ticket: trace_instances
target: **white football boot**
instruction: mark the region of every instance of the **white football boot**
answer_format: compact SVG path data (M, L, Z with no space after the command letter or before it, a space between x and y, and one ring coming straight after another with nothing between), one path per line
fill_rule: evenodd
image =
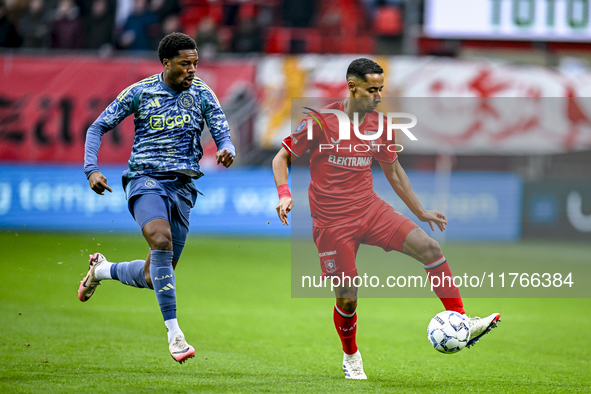
M362 360L359 350L357 352L351 355L344 353L343 359L343 363L342 367L345 374L345 378L349 379L364 380L368 378L364 372Z
M497 327L497 323L501 321L500 314L498 313L494 313L484 318L477 317L469 317L464 315L469 321L470 337L466 347L469 348L479 341L480 338L491 331L492 329Z
M95 291L97 286L101 284L101 282L95 278L95 270L97 266L107 260L101 253L96 253L90 256L89 265L89 269L87 274L81 282L78 292L78 297L80 301L85 302L93 295Z
M188 359L194 357L195 353L195 349L190 345L186 341L184 335L177 335L172 343L169 347L170 353L173 358L174 359L181 364Z

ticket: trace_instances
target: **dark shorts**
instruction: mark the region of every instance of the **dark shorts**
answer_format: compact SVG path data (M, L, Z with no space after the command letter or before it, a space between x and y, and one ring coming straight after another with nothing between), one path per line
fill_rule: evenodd
M142 176L130 179L123 178L123 185L128 203L128 208L141 230L146 223L155 219L164 219L169 222L172 234L174 259L179 260L189 229L189 216L199 193L190 177L180 174L155 174L148 176ZM160 196L162 200L153 200L153 196ZM139 198L143 196L151 196L147 198Z
M360 244L379 246L387 252L394 250L401 252L404 240L410 231L418 227L411 219L396 211L389 205L380 199L375 208L363 217L353 223L342 226L327 228L313 228L313 237L319 253L322 272L323 277L343 274L352 277L357 276L358 273L355 260Z

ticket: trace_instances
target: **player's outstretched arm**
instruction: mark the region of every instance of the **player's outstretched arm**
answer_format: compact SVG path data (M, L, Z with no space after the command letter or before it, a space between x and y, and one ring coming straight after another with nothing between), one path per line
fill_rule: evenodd
M276 210L279 218L284 225L289 225L287 218L288 213L292 210L294 204L289 191L288 184L289 169L288 167L291 160L291 156L283 146L273 160L272 165L275 182L278 190L279 200Z
M100 188L98 181L92 182L90 178L93 173L97 173L101 175L98 166L98 155L103 135L114 128L133 112L132 104L134 98L134 94L126 94L124 98L122 96L126 90L123 91L114 102L112 102L99 116L88 129L86 134L84 160L84 171L90 186L93 190L99 194L103 194L103 190L112 190L107 187ZM103 175L104 184L106 187L106 179ZM93 185L97 186L96 190Z
M98 171L91 173L88 179L90 188L98 194L103 195L105 190L107 190L112 193L112 189L107 185L107 179L103 174Z
M434 231L434 223L441 231L445 230L447 223L447 219L444 214L436 210L425 210L413 191L409 180L404 170L397 159L394 163L380 163L386 177L396 193L416 216L421 221L429 223L432 231Z

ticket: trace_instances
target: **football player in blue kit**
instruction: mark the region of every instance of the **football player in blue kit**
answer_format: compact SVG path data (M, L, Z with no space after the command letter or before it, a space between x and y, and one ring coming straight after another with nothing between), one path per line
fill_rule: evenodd
M196 354L194 348L188 344L176 318L176 290L174 270L179 259L188 233L190 209L194 206L198 192L192 180L203 176L198 163L203 154L200 137L206 123L217 146L216 161L226 167L232 165L235 155L235 148L230 137L229 125L215 94L204 82L195 76L198 60L197 44L187 35L175 32L165 36L159 44L158 53L164 72L149 77L124 89L88 129L86 140L84 170L92 190L103 196L105 190L112 191L97 165L98 153L102 136L130 115L134 115L135 132L134 142L127 169L122 177L129 210L140 228L151 250L146 259L111 264L100 252L90 256L89 270L79 286L78 296L81 302L88 301L102 280L113 279L130 286L153 289L167 328L170 353L177 362L182 363Z

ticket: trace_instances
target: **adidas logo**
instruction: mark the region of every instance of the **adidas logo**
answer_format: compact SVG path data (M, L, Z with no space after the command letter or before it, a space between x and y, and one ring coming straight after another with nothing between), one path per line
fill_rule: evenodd
M159 292L163 292L169 290L173 290L174 288L174 286L170 283L169 283L163 287L163 288L159 290Z
M161 107L161 106L157 98L156 98L146 107L151 108L156 108Z

